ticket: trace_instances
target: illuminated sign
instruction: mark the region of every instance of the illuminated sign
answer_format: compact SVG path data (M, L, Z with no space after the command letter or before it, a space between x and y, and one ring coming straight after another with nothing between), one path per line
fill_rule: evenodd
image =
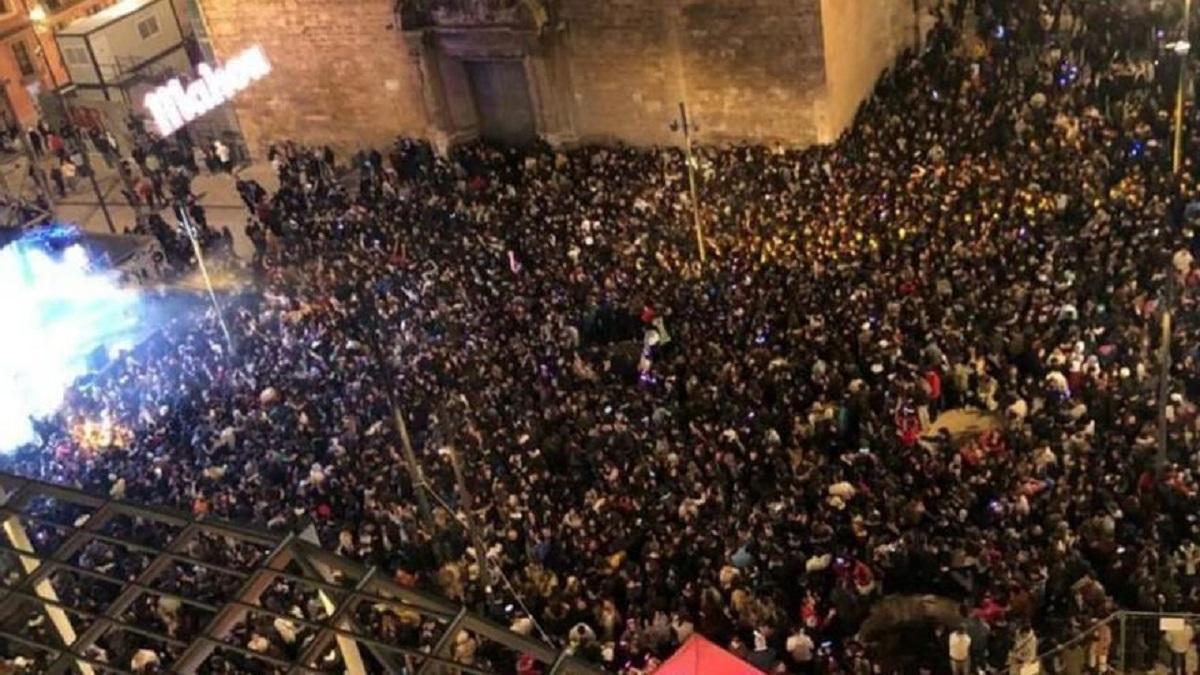
M185 87L178 79L174 79L147 94L144 99L144 105L153 117L160 134L166 137L217 107L231 100L234 96L271 72L271 65L261 47L253 46L237 55L222 65L214 68L202 63L197 70L198 77Z

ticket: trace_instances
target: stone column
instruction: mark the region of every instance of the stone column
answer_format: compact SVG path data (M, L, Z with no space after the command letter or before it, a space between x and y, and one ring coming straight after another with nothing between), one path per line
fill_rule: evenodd
M451 138L455 131L446 100L438 60L435 35L430 31L422 29L403 33L409 56L418 68L422 96L427 124L427 137L439 153L448 152Z
M572 86L561 52L566 46L556 33L545 32L534 40L535 46L524 61L531 92L531 100L537 116L539 136L554 147L573 144L577 140L571 113Z

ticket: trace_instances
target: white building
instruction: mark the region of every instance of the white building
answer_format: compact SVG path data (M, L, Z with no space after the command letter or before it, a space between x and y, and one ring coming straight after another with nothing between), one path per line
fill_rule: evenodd
M125 110L137 110L144 95L166 77L190 72L192 67L185 44L186 30L172 0L124 0L95 14L73 22L56 32L56 39L72 83L76 100L83 105L93 106L103 102L120 104Z
M58 30L55 36L72 84L73 106L77 114L83 112L97 124L128 140L126 122L132 112L151 123L155 115L145 107L147 94L178 78L184 85L196 79L202 62L218 68L210 49L206 49L205 29L194 0L122 0L93 15L77 20ZM230 105L218 105L199 117L188 119L187 127L196 141L219 138L241 155L244 145L235 114Z

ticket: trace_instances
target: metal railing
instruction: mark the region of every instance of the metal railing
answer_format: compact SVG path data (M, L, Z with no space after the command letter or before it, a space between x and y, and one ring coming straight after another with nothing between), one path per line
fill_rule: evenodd
M1078 635L1038 655L1035 669L1031 663L1019 672L1076 675L1081 673L1110 672L1122 674L1163 673L1197 673L1196 646L1194 638L1181 655L1172 650L1167 632L1189 626L1194 629L1200 626L1200 614L1118 611L1097 622Z
M150 650L164 671L179 674L216 672L213 662L246 664L236 672L320 675L333 666L349 675L384 672L394 675L483 675L513 671L508 665L527 655L548 675L603 675L603 670L549 644L518 633L432 593L397 584L377 569L322 549L312 524L292 534L113 499L0 472L0 656L22 658L30 671L52 675L133 672L131 657L136 649ZM295 649L257 648L248 633L282 620L293 634ZM159 611L164 600L189 617L185 629L172 631ZM455 644L461 636L489 646L487 660L455 651ZM279 635L276 645L287 639L276 629L266 628L261 636ZM419 633L395 628L404 622L423 627ZM94 646L105 646L109 659L97 659ZM286 606L311 609L285 614Z

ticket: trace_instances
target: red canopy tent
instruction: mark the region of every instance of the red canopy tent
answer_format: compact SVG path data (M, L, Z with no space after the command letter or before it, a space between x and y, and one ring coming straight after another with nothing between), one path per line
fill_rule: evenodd
M693 634L677 651L677 652L654 671L654 675L764 675L763 672L697 634Z

